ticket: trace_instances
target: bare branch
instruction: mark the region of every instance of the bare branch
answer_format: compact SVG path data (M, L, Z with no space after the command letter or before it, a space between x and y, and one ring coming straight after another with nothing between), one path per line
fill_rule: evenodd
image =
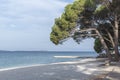
M98 29L94 28L88 28L90 29L85 29L77 31L75 32L83 32L92 31L96 31Z
M112 41L108 39L108 38L104 36L103 38L111 43L112 43Z
M90 37L94 36L98 36L98 34L81 34L77 37L82 37L86 36Z

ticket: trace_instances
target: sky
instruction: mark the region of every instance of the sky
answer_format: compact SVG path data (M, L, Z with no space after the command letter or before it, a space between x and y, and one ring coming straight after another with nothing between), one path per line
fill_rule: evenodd
M92 39L88 39L82 42L79 45L71 39L65 42L61 45L57 45L57 46L52 43L49 38L50 36L51 29L54 23L54 19L60 16L64 10L64 7L68 4L73 2L73 0L0 0L0 50L6 50L17 51L15 50L33 51L37 50L38 51L42 50L55 51L93 51L93 44L94 40Z

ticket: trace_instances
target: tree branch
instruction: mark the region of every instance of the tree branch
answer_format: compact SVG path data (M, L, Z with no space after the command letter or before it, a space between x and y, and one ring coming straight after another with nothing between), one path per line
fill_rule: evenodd
M90 29L85 29L77 31L75 32L82 32L93 31L93 30L96 31L98 29L94 28L88 28Z
M86 36L90 37L95 36L99 36L96 34L81 34L83 35L79 35L78 37L82 37Z
M112 42L112 41L108 39L108 38L104 36L104 39L110 42L111 44Z
M112 35L110 33L107 29L105 29L111 41L113 48L115 46Z

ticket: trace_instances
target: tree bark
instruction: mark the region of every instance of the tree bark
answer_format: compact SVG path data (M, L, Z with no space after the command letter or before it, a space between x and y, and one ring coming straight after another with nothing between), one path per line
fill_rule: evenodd
M110 39L111 43L114 49L115 45L115 44L112 36L109 31L105 29Z
M111 61L112 59L111 53L110 52L102 36L99 32L98 30L95 30L98 35L102 45L103 45L103 46L105 50L109 60Z
M114 40L115 46L114 47L116 60L120 61L119 60L120 56L118 46L119 42L118 44L118 32L119 24L118 26L119 23L117 19L117 15L115 15L115 20L114 33Z

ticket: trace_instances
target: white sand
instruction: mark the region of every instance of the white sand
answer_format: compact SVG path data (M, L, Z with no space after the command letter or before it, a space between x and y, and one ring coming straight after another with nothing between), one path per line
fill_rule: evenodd
M96 60L95 58L91 58L87 59L83 59L79 61L67 62L55 63L47 65L39 65L27 66L11 68L5 69L1 69L0 72L0 80L94 80L92 79L99 75L103 74L107 74L113 70L114 66L105 66L101 65L104 64L104 61L100 60Z

